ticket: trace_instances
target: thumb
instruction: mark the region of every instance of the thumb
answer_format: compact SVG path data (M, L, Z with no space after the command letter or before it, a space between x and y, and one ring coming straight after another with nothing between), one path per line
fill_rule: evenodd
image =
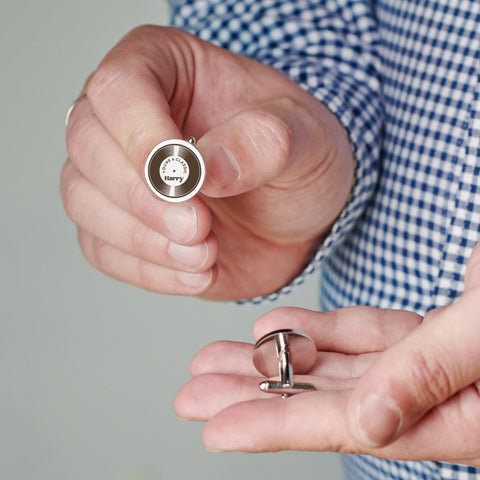
M450 306L435 309L428 313L423 322L414 332L382 354L379 359L360 380L349 401L347 412L347 420L350 432L360 444L370 447L379 447L389 444L422 418L425 414L465 387L476 381L480 376L480 351L478 347L480 339L478 298L478 292L471 291L464 293L458 301Z
M294 141L291 124L296 120L291 116L287 118L271 111L267 107L263 107L238 113L227 121L215 127L205 134L198 142L198 147L202 153L206 164L207 176L203 192L212 197L223 197L236 195L247 192L270 181L282 172L290 160L291 146Z
M203 191L207 196L216 198L233 196L248 192L267 184L278 184L285 188L297 186L323 161L324 153L335 140L326 132L332 128L328 124L330 114L326 111L323 119L304 108L302 104L286 97L282 97L248 110L243 110L210 130L198 141L198 147L204 157L207 173L206 181Z

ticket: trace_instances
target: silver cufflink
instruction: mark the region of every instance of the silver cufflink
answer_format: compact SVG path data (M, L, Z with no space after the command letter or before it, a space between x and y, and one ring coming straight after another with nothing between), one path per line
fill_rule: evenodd
M294 394L316 390L313 384L305 383L295 383L293 374L303 374L308 372L313 366L316 360L317 354L314 342L308 335L298 330L285 329L272 332L264 336L254 345L253 362L257 370L266 377L272 377L279 376L279 381L266 380L259 384L259 388L266 393L272 393L281 394L282 398L286 398Z
M168 140L159 144L153 148L148 157L145 166L145 177L148 185L153 194L162 199L171 202L180 202L188 200L198 193L203 184L205 177L205 167L203 159L199 151L195 146L195 137L190 137L187 141L181 140Z

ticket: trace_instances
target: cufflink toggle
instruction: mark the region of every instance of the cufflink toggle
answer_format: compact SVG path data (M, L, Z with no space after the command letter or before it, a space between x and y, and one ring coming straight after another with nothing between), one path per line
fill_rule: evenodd
M260 383L259 387L263 392L281 394L282 398L286 398L294 394L316 390L314 385L307 383L295 383L293 374L303 374L308 372L313 366L316 360L316 348L312 339L306 334L297 330L286 329L272 332L261 338L254 346L253 363L260 373L267 377L279 376L279 381L267 380Z

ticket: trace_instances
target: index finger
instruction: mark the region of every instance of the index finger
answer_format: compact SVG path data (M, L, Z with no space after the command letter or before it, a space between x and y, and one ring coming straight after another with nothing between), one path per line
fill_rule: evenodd
M254 335L257 340L269 332L280 329L296 329L304 332L311 336L319 351L330 351L348 354L358 354L383 351L403 338L422 322L422 317L416 313L400 310L392 310L363 306L343 308L327 312L316 312L304 309L291 307L274 309L260 318L254 325Z
M129 33L105 58L87 83L86 92L95 114L118 142L126 155L142 178L144 163L150 151L163 140L174 138L181 138L181 134L172 116L169 101L175 89L177 72L173 50L167 46L159 47L159 40L165 40L164 44L168 45L163 31L155 27L140 27Z

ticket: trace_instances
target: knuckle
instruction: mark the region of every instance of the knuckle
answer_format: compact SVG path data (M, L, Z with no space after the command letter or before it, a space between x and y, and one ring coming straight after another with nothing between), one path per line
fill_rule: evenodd
M62 189L62 198L65 211L67 215L73 222L77 222L77 221L81 216L81 212L83 209L83 183L79 178L69 179Z
M92 142L92 129L94 126L93 116L89 115L76 115L70 122L66 138L67 150L71 159L77 164L84 158L87 153ZM75 114L75 109L72 115L72 118Z
M89 81L87 94L95 112L101 115L108 111L108 105L118 102L119 95L123 89L131 88L135 83L135 78L139 79L141 75L146 75L145 70L137 66L138 58L127 57L121 62L115 59L103 62ZM119 140L124 153L140 173L151 148L156 144L148 125L155 121L154 114L146 108L136 106L133 111L130 106L124 109L124 120L129 122L129 129L124 132Z
M94 100L109 94L109 93L117 91L117 86L122 84L122 80L131 85L131 80L143 72L148 74L152 73L149 70L141 67L149 64L149 58L158 58L159 52L151 38L162 28L151 25L143 25L133 29L124 36L120 41L107 55L89 78L87 85L87 93L88 97Z
M146 225L138 221L134 221L134 222L131 228L131 232L130 236L131 246L133 253L138 256L143 256L151 254L149 246L153 243L150 241L151 231Z
M103 272L103 267L105 260L105 254L106 244L97 238L93 237L93 235L83 230L79 229L78 234L78 242L80 246L82 252L87 261L95 268Z
M136 268L137 278L138 285L145 289L150 290L154 290L155 281L155 277L153 265L148 262L141 259L138 259Z
M79 228L78 230L77 228L77 235L78 243L80 247L82 253L87 260L91 263L89 259L90 256L89 252L91 243L89 234Z
M124 80L128 82L134 77L144 71L138 67L146 62L151 57L159 54L157 51L152 49L152 36L159 27L151 25L143 25L133 29L125 35L115 47L110 51L90 77L87 84L87 93L89 98L94 100L115 91L117 86Z
M69 157L63 166L63 167L61 171L60 180L60 192L62 200L63 201L65 194L65 193L67 189L70 184L72 174L75 168L72 163L70 158Z
M90 234L78 228L78 233L77 237L81 252L86 260L92 267L96 268L96 267L92 252L93 250L93 239Z
M125 66L119 62L112 60L102 62L95 72L90 77L87 88L87 94L90 101L94 103L96 99L109 94L112 89L112 87L116 85L121 77L125 75Z
M162 232L161 227L158 222L160 217L157 203L152 205L153 194L147 190L145 184L139 179L138 175L133 174L131 179L126 182L125 195L122 202L122 205L125 210L129 212L145 227L150 225L149 229L156 233Z
M159 27L154 25L148 24L143 24L145 25L136 26L125 35L122 40L120 44L122 46L130 44L136 45L141 44L146 44L148 45L151 41L152 35L158 33Z
M413 392L419 405L427 408L440 403L455 393L455 390L450 375L451 369L444 363L449 356L430 355L428 357L423 353L417 350L412 364L411 371L412 384Z
M198 43L198 39L184 31L173 27L145 24L136 27L129 31L122 39L115 49L117 53L125 54L133 61L140 58L149 63L152 58L158 59L159 56L164 57L169 54L180 55L191 51L191 47L194 43ZM159 43L165 47L161 49L156 48ZM152 38L157 39L158 43L152 42ZM172 44L177 47L172 49Z
M151 150L155 144L155 140L151 138L151 133L148 127L149 121L148 115L146 112L142 120L135 122L126 134L122 143L124 147L125 153L135 167L137 171L143 173L143 166ZM143 116L137 113L136 115L140 118Z
M111 268L111 261L112 257L111 253L112 249L107 243L99 239L94 239L92 243L91 250L91 255L87 258L94 267L100 271L105 273L110 272Z
M138 175L129 182L126 194L126 206L127 210L135 214L142 215L145 207L148 203L149 196L151 195L147 190L144 184L139 180Z
M247 119L249 124L245 130L253 146L260 155L264 152L270 152L269 157L275 160L276 164L281 168L285 166L289 161L293 143L293 133L291 128L284 119L273 112L267 111L257 111L252 121Z

